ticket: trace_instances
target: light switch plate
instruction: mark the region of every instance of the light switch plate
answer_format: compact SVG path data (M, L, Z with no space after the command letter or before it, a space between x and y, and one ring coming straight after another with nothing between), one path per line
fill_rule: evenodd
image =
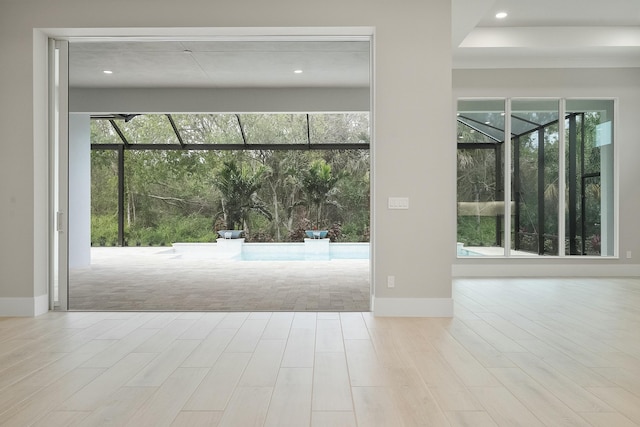
M406 197L389 197L388 200L388 209L409 209L409 199Z

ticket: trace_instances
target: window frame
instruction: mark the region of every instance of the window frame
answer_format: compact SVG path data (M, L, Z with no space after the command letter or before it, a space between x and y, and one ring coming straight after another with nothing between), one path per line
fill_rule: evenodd
M512 255L511 250L512 229L511 206L513 201L512 192L512 143L511 138L505 138L504 145L504 164L502 172L504 194L503 255L462 256L457 250L456 255L457 260L502 259L531 260L562 259L604 260L619 259L619 149L617 140L619 121L619 103L617 97L604 97L600 96L588 97L539 97L533 96L487 97L480 96L476 97L456 97L455 105L454 129L457 129L457 119L460 101L503 101L505 117L512 117L512 101L556 101L558 105L558 194L563 196L558 196L558 253L551 255L532 254L528 255ZM613 255L572 255L566 253L566 216L567 201L565 194L567 190L566 171L566 156L567 144L565 136L567 131L566 122L566 106L568 101L612 101L613 114L611 119L612 125L612 138L613 152L612 156L613 200L613 211L607 214L613 217ZM511 135L511 119L505 120L504 129L505 135ZM458 192L457 185L458 172L456 166L454 179L456 180L456 196ZM456 224L456 242L458 236L457 231L458 227Z

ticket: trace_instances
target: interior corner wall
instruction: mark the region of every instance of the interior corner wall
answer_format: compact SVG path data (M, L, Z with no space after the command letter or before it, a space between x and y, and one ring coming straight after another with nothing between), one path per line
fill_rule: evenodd
M157 0L153 2L127 2L125 14L121 8L105 8L79 0L60 2L33 0L26 2L4 2L0 16L0 50L3 54L0 81L4 83L0 106L3 134L0 162L0 223L5 225L3 241L11 243L0 248L0 298L21 297L32 299L40 296L35 289L46 289L48 263L46 221L47 195L40 190L48 187L47 175L36 170L34 159L42 160L42 153L47 153L46 126L46 83L46 39L35 35L37 30L48 36L101 35L135 35L138 30L165 36L179 35L182 29L224 29L241 32L244 27L259 35L261 31L313 34L316 27L325 35L332 28L363 28L371 30L374 42L374 78L372 158L372 237L374 305L376 314L403 315L452 315L451 265L454 258L455 208L455 183L452 178L455 162L455 147L447 142L453 139L451 79L451 0L376 2L353 0L328 0L321 3L306 3L295 0L213 2L206 0ZM388 197L409 197L409 210L389 210ZM386 288L388 275L395 275L395 288ZM0 316L8 314L0 307Z
M637 131L637 119L640 115L640 87L638 80L640 68L602 68L598 69L535 69L453 70L453 88L454 98L526 98L547 97L552 98L617 99L614 124L614 169L614 184L617 188L617 203L612 202L616 208L618 252L621 256L600 258L564 257L544 257L525 259L481 259L477 257L458 258L451 269L454 277L471 276L640 276L640 229L637 225L637 214L640 210L640 169L637 164L640 157L640 138ZM626 257L627 251L631 251L631 258Z
M90 266L91 260L90 250L91 246L91 168L90 145L90 116L86 114L69 114L69 227L68 258L69 268L85 268Z

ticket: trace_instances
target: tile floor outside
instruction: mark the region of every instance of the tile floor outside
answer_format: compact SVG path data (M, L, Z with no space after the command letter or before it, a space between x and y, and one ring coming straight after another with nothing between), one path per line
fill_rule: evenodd
M152 311L160 310L193 311L369 311L370 278L369 260L287 261L243 261L185 258L160 247L141 248L135 247L116 248L108 247L92 248L92 262L90 267L69 270L69 306L71 310Z

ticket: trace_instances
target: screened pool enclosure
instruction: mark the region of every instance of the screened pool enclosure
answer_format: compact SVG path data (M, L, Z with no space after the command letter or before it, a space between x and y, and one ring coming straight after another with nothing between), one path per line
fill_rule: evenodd
M227 229L230 222L246 232L249 241L293 241L298 228L341 227L341 241L368 241L369 211L369 114L358 112L343 113L275 114L250 113L234 114L112 114L91 116L92 246L148 246L169 245L175 242L215 242L217 229Z
M502 99L459 100L457 118L457 228L458 256L613 256L615 244L613 119L614 115L614 100Z

